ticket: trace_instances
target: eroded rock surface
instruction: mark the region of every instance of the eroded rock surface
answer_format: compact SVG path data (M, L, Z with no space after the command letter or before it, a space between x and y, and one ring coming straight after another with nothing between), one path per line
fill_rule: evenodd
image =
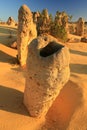
M22 66L26 64L27 52L27 47L30 42L35 38L37 37L36 25L33 23L33 20L31 10L25 5L24 5L20 7L18 14L18 29L17 42L18 54L18 58L21 65Z
M68 81L70 73L69 66L69 53L68 48L60 44L59 44L57 40L51 36L47 35L44 35L40 36L31 42L28 49L29 52L27 60L27 64L26 79L26 83L24 95L24 103L28 110L31 116L37 117L41 116L45 116L47 112L51 106L53 102L60 92L66 82Z

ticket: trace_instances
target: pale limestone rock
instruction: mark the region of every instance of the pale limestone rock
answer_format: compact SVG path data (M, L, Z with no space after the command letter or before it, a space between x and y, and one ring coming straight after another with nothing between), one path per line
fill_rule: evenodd
M17 49L17 41L15 41L11 44L11 48L16 49Z
M11 17L9 17L7 21L7 24L10 25L15 25L16 24L15 20Z
M49 34L50 28L50 20L48 12L47 8L46 10L45 8L39 16L37 20L37 29L38 35L40 35L44 33L45 33Z
M30 44L28 48L29 54L28 53L27 63L26 78L26 82L24 94L24 103L28 110L31 116L38 117L45 116L47 112L51 106L53 102L60 92L66 82L68 81L70 73L69 66L69 53L68 48L60 44L58 44L58 41L54 38L52 36L46 35L42 35L44 36L39 36L38 38L33 40Z
M77 33L76 34L80 36L83 36L84 34L84 22L83 18L79 18L79 20L77 22Z
M40 18L40 13L38 11L36 12L32 12L33 14L33 20L36 24L38 21L39 16Z
M66 32L70 31L68 29L68 14L67 16L66 12L62 11L64 12L57 12L59 11L56 12L55 23L59 26L61 26L65 28Z
M30 42L35 38L37 37L37 35L36 26L33 22L32 14L29 8L25 5L24 5L22 6L21 6L18 13L19 13L18 16L18 29L17 42L18 56L19 61L21 65L22 66L26 65L27 51L27 47Z

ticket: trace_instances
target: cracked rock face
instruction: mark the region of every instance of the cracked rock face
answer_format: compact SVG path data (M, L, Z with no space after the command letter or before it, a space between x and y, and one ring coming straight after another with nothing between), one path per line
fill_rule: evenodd
M30 43L33 39L37 37L37 35L36 26L33 22L32 14L29 8L25 5L24 5L22 6L21 6L18 12L18 28L17 43L18 55L18 59L21 65L22 66L26 64L27 52L27 47L29 43L30 45Z
M58 43L56 39L50 36L44 35L45 36L40 36L36 39L31 42L28 48L29 54L28 53L27 63L26 80L26 84L24 94L24 103L28 110L31 116L37 117L44 116L45 116L47 112L58 95L66 82L69 80L70 73L69 66L69 52L68 48Z

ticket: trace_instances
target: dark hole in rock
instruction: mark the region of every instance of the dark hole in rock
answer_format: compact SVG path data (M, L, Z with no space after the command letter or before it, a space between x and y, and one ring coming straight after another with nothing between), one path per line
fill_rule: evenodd
M47 41L47 37L45 37L44 40Z
M50 42L49 44L40 50L40 56L45 57L49 56L55 53L56 52L61 50L64 46L59 44L55 42Z

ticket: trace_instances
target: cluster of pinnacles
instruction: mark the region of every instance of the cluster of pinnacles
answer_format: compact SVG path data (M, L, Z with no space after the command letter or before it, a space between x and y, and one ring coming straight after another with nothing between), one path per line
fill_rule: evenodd
M18 17L18 32L17 43L18 55L18 59L20 63L21 66L26 66L26 81L24 95L24 103L28 110L31 116L37 117L44 116L45 116L47 112L60 92L60 91L68 80L69 78L70 73L69 66L69 52L68 48L58 43L57 39L49 35L45 34L42 35L37 37L37 32L35 23L33 21L32 14L29 8L25 5L24 5L20 7Z

